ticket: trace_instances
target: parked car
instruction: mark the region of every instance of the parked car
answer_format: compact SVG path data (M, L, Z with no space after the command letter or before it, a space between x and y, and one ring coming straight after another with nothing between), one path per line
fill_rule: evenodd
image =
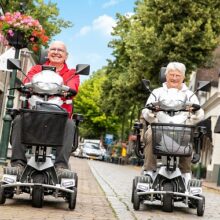
M81 143L79 143L79 145L77 149L73 152L72 153L73 156L81 158L83 157L82 152L83 144Z
M93 159L99 160L103 160L103 153L101 149L100 148L99 144L93 143L88 143L88 142L84 144L82 148L82 155L84 158Z

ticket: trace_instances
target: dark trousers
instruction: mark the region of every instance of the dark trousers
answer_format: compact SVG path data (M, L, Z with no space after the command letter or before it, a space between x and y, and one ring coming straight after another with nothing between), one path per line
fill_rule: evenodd
M55 166L59 167L68 168L68 164L69 158L71 154L74 135L75 130L75 126L74 122L70 119L68 119L66 124L64 133L63 146L59 147L56 148L56 153ZM15 167L17 163L23 164L21 165L26 165L27 161L25 154L26 153L26 149L25 145L21 143L21 118L22 117L18 116L14 119L13 123L11 135L12 154L11 161L11 165Z

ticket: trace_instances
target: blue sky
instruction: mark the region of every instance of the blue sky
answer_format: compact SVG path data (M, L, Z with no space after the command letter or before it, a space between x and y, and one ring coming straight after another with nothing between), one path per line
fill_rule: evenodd
M129 13L133 13L135 5L135 0L51 0L51 2L56 3L60 11L60 15L59 17L70 21L74 24L72 28L65 29L64 28L60 34L54 37L54 40L61 40L65 42L67 46L69 54L68 60L67 62L70 67L74 67L78 63L85 63L90 64L91 68L91 72L95 71L102 68L102 66L107 65L106 59L111 58L112 49L107 47L108 43L112 38L110 34L112 27L115 23L116 13L124 14Z

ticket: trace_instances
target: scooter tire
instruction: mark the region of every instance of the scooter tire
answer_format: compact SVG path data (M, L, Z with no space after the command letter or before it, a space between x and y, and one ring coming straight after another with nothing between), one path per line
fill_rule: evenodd
M197 205L197 216L203 216L204 215L205 207L205 197L203 195L199 196L203 199L202 200L198 200Z
M77 125L75 128L74 138L73 139L72 150L72 154L75 150L76 152L76 148L77 149L79 144L78 141L79 133L79 129Z
M173 199L172 195L168 194L164 194L162 198L162 210L165 212L173 212ZM165 183L163 187L163 191L173 191L173 187L171 183Z
M43 207L44 191L43 187L41 186L34 186L32 192L32 206L37 208L41 208Z
M78 185L78 177L77 173L74 173L75 186L77 189Z
M4 189L0 183L0 204L4 204L6 201L6 197L4 191Z
M140 209L140 198L137 193L137 189L134 190L134 194L133 207L135 211L136 209L136 211Z
M138 180L138 176L137 176L133 179L132 186L132 190L131 201L133 204L134 200L134 192L137 186Z
M75 188L74 192L69 195L69 199L68 200L69 204L69 208L70 210L74 210L76 206L77 191L77 188Z

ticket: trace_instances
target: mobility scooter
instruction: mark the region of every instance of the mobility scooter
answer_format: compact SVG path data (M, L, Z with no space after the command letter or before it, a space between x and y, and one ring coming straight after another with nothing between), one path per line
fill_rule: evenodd
M181 202L190 208L197 208L197 216L203 216L205 208L205 198L202 192L202 180L194 179L181 173L180 169L178 167L178 162L180 157L190 156L193 155L192 159L192 163L196 163L199 162L202 136L206 133L206 128L201 126L195 126L187 124L184 121L175 123L168 123L174 115L184 111L188 113L188 119L190 118L192 112L199 110L200 106L191 103L185 96L182 100L176 96L176 99L171 102L164 103L161 98L153 103L148 104L144 106L153 112L157 112L161 111L166 113L169 120L162 121L158 120L157 123L151 123L152 135L152 141L153 153L160 159L160 163L157 164L157 168L155 172L152 172L152 175L145 175L143 172L141 176L136 176L133 180L131 201L132 201L134 210L139 210L141 204L147 204L152 203L155 201L161 201L162 210L166 212L172 212L176 202ZM142 152L138 154L143 155L143 145L139 140L137 152ZM136 123L134 127L138 131L140 137L140 129L142 129L142 123ZM151 92L149 89L149 81L145 80L142 80L146 90ZM173 95L169 97L175 97L175 95ZM191 108L191 114L189 111Z
M21 141L27 147L28 151L27 157L28 161L23 171L20 173L17 167L5 167L2 179L0 183L0 204L4 204L7 198L13 198L14 194L19 195L25 193L29 193L32 200L32 206L39 208L43 207L44 196L51 195L56 198L61 197L67 201L69 209L71 210L75 209L77 194L77 188L78 178L76 173L70 170L65 170L58 175L54 166L54 161L56 148L62 146L64 135L64 130L66 122L68 118L68 114L61 106L63 102L62 98L65 92L65 97L76 95L76 91L63 84L63 79L55 71L55 67L43 66L42 71L34 76L30 82L23 85L17 89L22 93L23 107L20 109L10 109L12 115L19 115L21 119ZM76 67L76 74L89 75L89 65L83 64L78 64ZM8 59L8 69L16 69L21 71L20 61L15 59ZM74 144L77 144L76 137L74 137L72 149L75 149ZM78 120L80 119L74 118L72 120Z

